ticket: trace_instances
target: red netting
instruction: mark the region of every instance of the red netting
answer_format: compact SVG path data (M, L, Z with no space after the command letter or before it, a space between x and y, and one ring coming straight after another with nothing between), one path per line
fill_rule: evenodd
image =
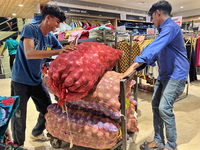
M76 110L68 107L68 114L70 122L70 126L72 135L72 143L78 146L88 147L98 149L109 149L113 147L117 143L120 138L119 137L119 130L120 126L114 121L108 118L105 118L101 116L95 116L94 114L84 111L80 110ZM67 114L62 112L62 111L61 107L57 104L53 104L48 107L48 112L45 116L46 120L46 128L49 133L53 136L58 138L63 141L70 142L69 137L70 137L68 124L67 121Z
M49 83L50 87L52 93L56 94L60 98L59 103L62 107L65 103L65 101L78 100L82 98L87 95L87 94L97 81L99 77L103 75L106 70L110 70L118 61L122 53L120 50L114 49L109 46L100 43L94 42L86 42L78 45L77 50L67 53L63 53L58 56L50 65L48 74L50 77Z

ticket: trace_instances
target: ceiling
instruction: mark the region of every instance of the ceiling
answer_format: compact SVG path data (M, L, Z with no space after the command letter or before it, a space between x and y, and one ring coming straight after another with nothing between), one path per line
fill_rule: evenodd
M40 7L38 6L42 5L42 6L48 3L51 0L0 0L0 17L7 17L24 18L33 18L34 13L38 13ZM24 6L21 7L19 6L20 4ZM12 15L15 14L17 15Z
M159 1L157 0L80 0L83 1L92 2L97 3L113 5L118 6L130 8L135 9L139 9L148 11L151 6L155 3ZM200 9L200 0L168 0L168 2L170 2L173 8L172 11L172 13L176 13L191 10L196 9ZM180 7L183 6L183 8Z

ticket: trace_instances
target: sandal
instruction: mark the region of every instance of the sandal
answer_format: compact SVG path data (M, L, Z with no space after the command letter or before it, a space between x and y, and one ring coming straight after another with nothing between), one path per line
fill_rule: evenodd
M145 141L141 146L140 144L140 149L143 150L163 150L163 148L158 148L160 147L156 146L150 148L148 144L152 142L150 142ZM153 142L155 141L151 141Z

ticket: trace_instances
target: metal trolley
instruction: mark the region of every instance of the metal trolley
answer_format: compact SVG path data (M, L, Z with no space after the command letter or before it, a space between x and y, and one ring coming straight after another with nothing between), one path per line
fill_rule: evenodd
M125 93L126 93L125 89L125 85L128 81L133 79L133 76L136 83L133 89L132 90L134 93L134 98L137 102L137 94L138 88L136 71L134 71L130 76L126 77L120 81L120 96L121 108L121 112L122 116L121 116L122 134L122 140L120 141L112 148L109 150L129 150L131 142L133 141L133 137L134 133L128 133L129 137L127 137L127 127L126 116L127 118L126 111L126 102ZM59 138L54 137L48 133L48 136L51 138L50 143L53 148L60 148L62 144L62 140L58 139ZM137 110L137 105L136 107L136 112Z

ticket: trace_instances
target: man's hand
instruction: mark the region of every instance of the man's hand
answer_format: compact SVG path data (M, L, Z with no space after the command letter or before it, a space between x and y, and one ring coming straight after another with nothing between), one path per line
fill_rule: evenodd
M3 55L2 53L0 56L3 57L5 56Z
M77 35L76 38L71 42L69 43L71 44L64 46L66 47L62 47L64 48L60 50L59 53L60 54L64 52L68 52L68 50L73 50L77 49L77 44L76 46L77 39Z
M58 55L64 52L68 52L68 50L72 51L76 49L77 47L78 46L74 45L70 44L72 45L67 45L60 50Z
M122 76L121 79L122 79L132 74L134 71L136 69L144 63L142 63L134 62Z
M75 45L71 44L69 45L65 45L67 46L63 47L63 49L68 50L74 50L78 47Z

